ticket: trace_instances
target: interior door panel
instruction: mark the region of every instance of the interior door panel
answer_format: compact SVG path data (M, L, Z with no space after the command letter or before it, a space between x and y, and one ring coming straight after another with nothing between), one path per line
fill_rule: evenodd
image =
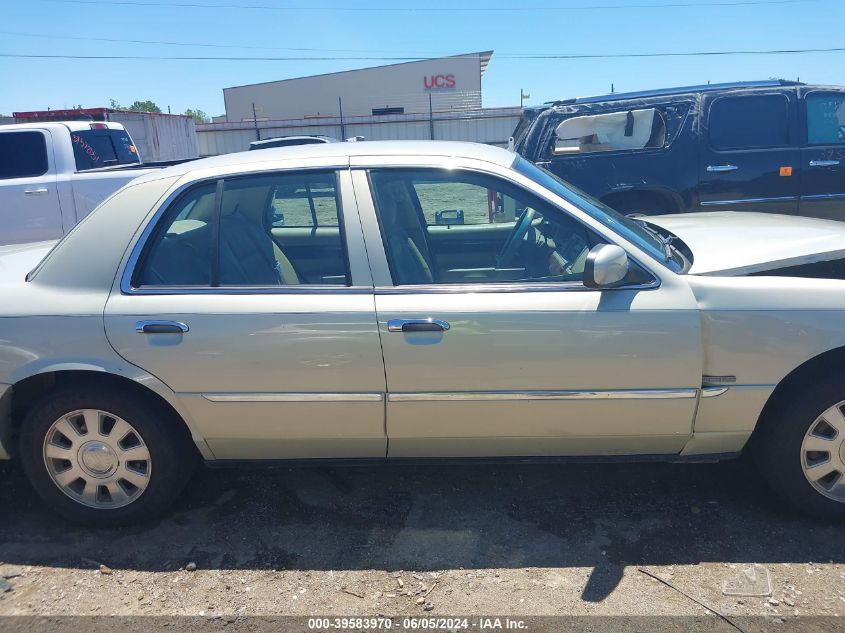
M436 267L442 272L457 269L472 268L477 261L492 261L514 228L514 222L496 224L427 226L429 244L434 256Z
M341 268L335 271L326 271L325 261L344 261L345 257L339 227L320 227L316 228L302 227L272 228L271 234L279 247L291 262L298 275L310 283L325 283L330 277L342 279L339 283L344 283L345 271Z

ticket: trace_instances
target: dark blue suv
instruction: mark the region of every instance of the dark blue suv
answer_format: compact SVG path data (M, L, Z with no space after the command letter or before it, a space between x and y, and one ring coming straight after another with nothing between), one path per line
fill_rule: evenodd
M709 85L565 100L526 109L514 133L514 150L618 210L627 213L653 214L725 209L795 214L845 220L845 87L811 86L796 82L768 81Z

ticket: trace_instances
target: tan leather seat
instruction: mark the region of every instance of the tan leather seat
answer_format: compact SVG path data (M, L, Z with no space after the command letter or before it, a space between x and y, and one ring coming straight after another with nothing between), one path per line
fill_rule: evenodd
M425 237L425 227L421 226L416 210L403 181L388 181L380 183L378 190L379 211L386 236L386 245L396 283L403 284L422 284L434 282L428 246Z
M301 282L292 264L272 238L265 226L263 218L273 189L269 186L234 189L224 192L221 210L220 241L220 285L295 285Z

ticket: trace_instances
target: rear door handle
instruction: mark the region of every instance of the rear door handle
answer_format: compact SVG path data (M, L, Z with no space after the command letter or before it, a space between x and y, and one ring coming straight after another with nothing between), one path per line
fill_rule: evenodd
M428 317L430 318L406 319L392 319L388 321L388 332L425 332L448 331L451 325L445 321Z
M712 173L717 173L730 172L738 170L738 166L734 165L710 165L706 167L706 171Z
M24 191L25 196L26 195L41 195L49 193L47 188L36 188L34 189L28 189Z
M831 167L838 166L841 162L838 160L812 160L808 163L810 167Z
M135 329L137 333L150 334L156 334L185 333L189 331L188 325L182 322L172 321L145 320L136 322Z

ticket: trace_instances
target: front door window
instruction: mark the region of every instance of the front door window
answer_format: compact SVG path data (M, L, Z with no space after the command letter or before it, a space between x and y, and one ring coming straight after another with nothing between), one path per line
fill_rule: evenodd
M597 237L578 222L530 194L504 181L479 173L429 169L401 170L373 170L371 182L389 264L395 285L524 282L580 282L583 277L585 261L590 248L598 242Z

